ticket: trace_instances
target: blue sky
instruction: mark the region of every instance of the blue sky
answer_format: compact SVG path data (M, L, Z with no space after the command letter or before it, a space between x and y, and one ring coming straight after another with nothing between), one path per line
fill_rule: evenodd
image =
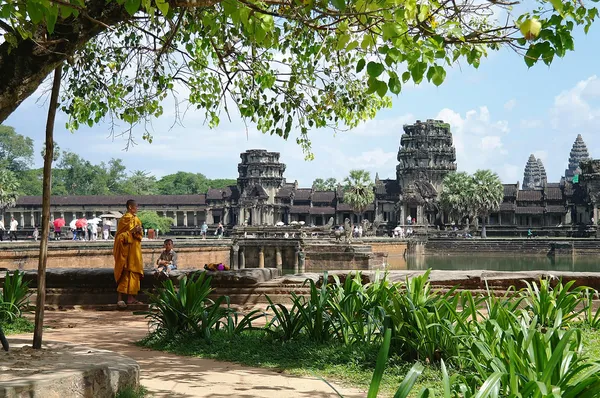
M69 149L95 163L117 157L122 159L129 170L147 170L158 177L178 171L200 172L211 178L236 178L240 151L259 148L281 152L281 161L287 164L286 175L288 181L298 180L302 186L310 186L314 179L332 177L343 179L351 168L363 168L383 178L395 178L396 160L403 124L430 118L443 120L451 124L457 151L458 170L473 172L480 167L495 170L504 182L522 181L525 164L531 153L543 160L549 181L558 182L567 166L569 152L578 133L582 134L592 157L600 157L600 137L596 134L600 126L600 56L596 46L600 41L600 26L593 26L588 35L576 34L575 50L562 59L556 59L550 68L541 63L529 70L520 56L511 51L494 52L475 70L465 65L451 70L442 86L438 87L425 83L415 87L405 87L399 96L393 98L393 107L380 113L376 118L351 131L335 135L331 131L317 130L311 133L315 161L307 162L293 138L286 142L279 137L265 136L250 128L248 136L242 123L225 121L215 130L202 125L202 115L187 113L183 126L172 127L173 119L168 114L153 124L154 142L150 144L141 140L141 131L138 132L138 145L126 152L124 139L111 139L107 123L71 133L64 128L66 117L59 114L55 132L56 140L62 149ZM36 146L36 165L41 166L42 160L39 154L43 142L47 100L36 95L28 99L5 123L16 128L19 133L32 137Z

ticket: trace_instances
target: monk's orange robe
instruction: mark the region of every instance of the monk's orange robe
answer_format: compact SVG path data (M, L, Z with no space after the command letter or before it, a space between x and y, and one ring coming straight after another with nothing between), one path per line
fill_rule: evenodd
M141 222L137 216L127 212L119 221L114 241L113 253L115 261L114 274L115 279L118 284L117 291L124 294L136 295L140 289L140 281L143 276L143 263L141 247L142 233L137 233L133 231L136 226L141 226Z

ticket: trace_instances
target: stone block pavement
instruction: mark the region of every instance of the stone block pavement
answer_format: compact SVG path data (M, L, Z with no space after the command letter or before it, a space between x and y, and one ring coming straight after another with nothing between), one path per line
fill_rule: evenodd
M70 311L45 311L45 326L52 328L44 331L44 340L68 342L114 351L127 356L137 361L141 368L140 381L149 391L152 397L186 398L191 397L222 398L228 397L248 398L255 397L276 398L295 397L304 398L337 397L334 391L321 380L315 378L286 375L273 370L248 367L237 364L193 357L183 357L168 353L138 347L133 344L147 334L148 326L143 317L134 315L130 312L68 310ZM346 398L366 397L366 392L356 389L343 387L333 382L336 389ZM31 334L8 337L31 338Z

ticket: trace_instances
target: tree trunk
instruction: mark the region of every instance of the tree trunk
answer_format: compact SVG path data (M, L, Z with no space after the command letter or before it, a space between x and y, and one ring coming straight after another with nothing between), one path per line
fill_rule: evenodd
M39 255L37 282L37 291L35 317L35 323L33 345L33 349L40 349L42 344L43 325L46 287L46 280L45 276L47 259L47 251L49 236L51 181L51 176L54 147L53 132L60 88L60 84L62 75L62 65L59 65L55 70L47 121L43 175L43 192L42 215L42 230Z
M486 229L486 217L484 216L482 217L482 221L481 238L483 239L487 238Z

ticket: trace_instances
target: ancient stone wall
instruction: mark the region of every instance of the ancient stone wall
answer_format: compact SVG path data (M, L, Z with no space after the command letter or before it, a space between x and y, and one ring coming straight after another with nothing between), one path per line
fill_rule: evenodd
M112 248L112 242L85 243L81 242L52 242L49 247L47 268L112 268L114 264ZM178 267L184 269L202 268L207 263L223 263L229 265L230 261L230 250L229 241L224 240L218 243L197 241L193 243L175 242L175 250L178 255ZM11 270L17 269L26 270L33 270L38 268L39 245L34 244L18 244L12 245L6 244L0 246L0 269L4 268ZM142 251L145 267L153 268L163 248L160 242L143 242Z
M523 254L540 255L546 255L550 254L561 255L600 255L600 240L596 239L544 239L537 238L533 239L468 239L460 240L438 239L431 239L424 244L424 255L440 255L457 254L467 255L475 253L493 253L509 255L519 255ZM416 242L410 242L409 247L418 243Z

